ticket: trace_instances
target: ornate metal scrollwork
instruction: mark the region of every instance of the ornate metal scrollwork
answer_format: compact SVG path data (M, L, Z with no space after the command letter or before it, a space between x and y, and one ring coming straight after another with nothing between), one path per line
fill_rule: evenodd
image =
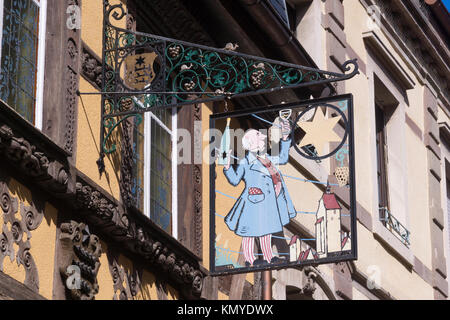
M104 31L102 65L102 113L101 154L111 153L116 150L115 143L110 139L114 130L127 118L155 109L219 100L228 98L262 94L284 89L291 89L345 80L359 74L357 60L346 61L341 67L345 73L332 72L239 53L232 50L214 48L143 33L135 32L118 27L116 23L127 17L123 4L112 5L106 0L104 0ZM136 85L130 86L130 74ZM130 67L130 62L134 60L134 67Z

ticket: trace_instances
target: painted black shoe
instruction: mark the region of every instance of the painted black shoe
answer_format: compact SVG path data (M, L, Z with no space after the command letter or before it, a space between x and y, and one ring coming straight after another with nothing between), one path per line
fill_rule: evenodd
M268 264L268 262L267 261L263 259L264 260L257 259L259 260L255 260L253 264L255 266L263 266Z
M245 262L245 267L251 267L252 266L250 262L246 261Z
M273 257L271 260L271 264L277 264L285 262L284 259L282 259L278 257Z

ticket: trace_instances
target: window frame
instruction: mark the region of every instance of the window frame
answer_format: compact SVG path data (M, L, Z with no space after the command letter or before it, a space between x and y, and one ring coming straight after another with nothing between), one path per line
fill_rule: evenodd
M369 127L372 129L366 133L370 136L371 161L370 180L372 184L373 191L371 205L372 227L372 231L374 235L378 240L391 249L397 259L401 260L405 265L414 266L413 242L408 246L395 234L385 226L380 214L377 180L377 170L375 105L377 103L385 108L385 117L388 111L389 119L385 121L386 143L388 146L385 150L386 154L387 178L387 183L391 192L388 202L390 211L394 211L393 215L409 232L411 229L411 218L409 212L409 204L407 200L401 203L398 196L403 196L407 199L407 195L408 175L402 175L402 179L392 181L392 172L395 172L396 161L388 161L397 157L399 161L406 163L406 151L398 149L398 147L405 148L405 143L400 143L400 141L406 142L406 114L408 103L403 94L403 89L391 76L393 71L387 69L380 61L381 57L370 48L367 52L367 74L369 85L369 94L367 98L368 105L370 106L370 114ZM380 91L376 88L381 83L388 91L389 96L383 96L385 100L379 95ZM392 190L395 190L397 194L397 199L392 199Z
M144 168L143 173L144 177L143 200L144 198L143 210L144 215L151 219L150 215L151 201L151 147L152 119L156 121L161 128L171 135L171 151L172 155L171 160L171 171L172 201L171 205L172 237L178 240L178 186L177 153L177 136L178 132L177 127L178 120L177 113L177 108L171 108L171 121L172 129L169 129L153 112L149 111L144 114L144 133L143 137L144 149L144 160L143 158Z
M34 110L34 122L33 124L37 129L42 130L43 124L43 106L44 84L45 62L46 27L47 19L47 0L32 0L39 8L39 26L37 58L36 91ZM2 58L3 23L4 17L4 1L1 1L0 8L0 63Z

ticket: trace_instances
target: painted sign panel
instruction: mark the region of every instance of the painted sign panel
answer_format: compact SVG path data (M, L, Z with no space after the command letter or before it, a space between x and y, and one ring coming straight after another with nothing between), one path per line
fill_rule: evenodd
M351 94L329 98L212 115L210 125L212 130L211 151L217 158L211 165L210 237L211 271L212 275L250 272L300 266L310 264L331 263L356 259L356 227L353 143L353 107Z

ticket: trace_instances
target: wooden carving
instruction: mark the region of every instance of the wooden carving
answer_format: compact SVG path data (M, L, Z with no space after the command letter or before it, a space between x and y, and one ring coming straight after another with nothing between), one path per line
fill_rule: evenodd
M41 223L44 214L33 207L27 206L23 203L20 203L20 220L17 215L19 206L18 200L10 195L8 187L6 183L0 182L0 206L3 212L3 219L4 223L2 229L2 233L0 236L0 271L3 271L3 261L8 256L11 262L16 261L18 265L22 265L25 269L25 279L24 284L37 293L39 292L39 282L38 271L31 252L31 245L30 240L32 236L31 231L36 230ZM15 253L14 244L19 248Z
M90 233L87 224L71 221L68 223L63 223L61 226L60 242L64 253L60 265L60 272L66 287L66 295L68 299L79 300L94 300L99 288L97 280L97 276L100 265L99 259L101 255L101 245L99 239L96 235Z
M45 153L38 149L38 147L26 139L19 135L12 128L5 124L0 123L0 153L15 167L25 175L30 177L49 191L60 193L65 193L67 190L69 175L68 171L63 163L55 159L53 159Z

